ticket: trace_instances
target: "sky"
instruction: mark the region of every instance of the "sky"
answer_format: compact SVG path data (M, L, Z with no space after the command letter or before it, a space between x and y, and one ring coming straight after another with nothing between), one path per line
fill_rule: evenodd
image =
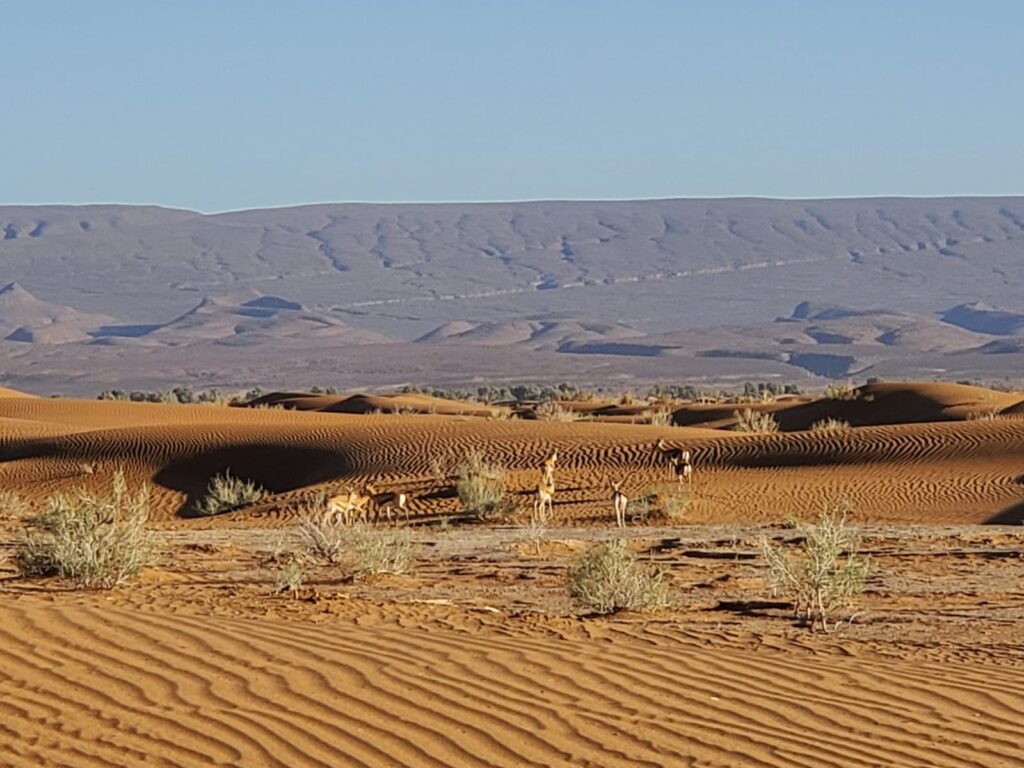
M133 203L216 211L334 201L452 201L753 196L778 197L928 196L1024 194L1024 3L1017 0L618 0L174 0L0 0L0 204Z

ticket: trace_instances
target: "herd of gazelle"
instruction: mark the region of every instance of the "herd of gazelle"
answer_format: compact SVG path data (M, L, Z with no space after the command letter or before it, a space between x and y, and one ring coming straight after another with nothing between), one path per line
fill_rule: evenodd
M393 511L409 520L408 495L400 491L378 491L372 484L365 484L361 491L350 489L341 494L330 497L327 502L327 513L344 523L369 522L372 510L374 523L379 523L383 515L388 522L392 521ZM553 509L555 489L555 469L558 458L557 448L544 458L540 469L541 475L533 494L533 521L542 523L546 522ZM662 461L668 463L673 478L679 483L693 484L693 466L690 452L687 448L670 446L660 438L653 448ZM621 488L621 481L610 481L611 495L617 527L624 527L629 500Z

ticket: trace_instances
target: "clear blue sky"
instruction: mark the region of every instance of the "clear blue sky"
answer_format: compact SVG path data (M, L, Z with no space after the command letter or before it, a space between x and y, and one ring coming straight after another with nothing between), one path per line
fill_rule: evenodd
M154 203L209 211L324 201L422 201L759 195L783 197L1024 193L1024 3L1017 0L699 0L235 0L0 0L0 203Z

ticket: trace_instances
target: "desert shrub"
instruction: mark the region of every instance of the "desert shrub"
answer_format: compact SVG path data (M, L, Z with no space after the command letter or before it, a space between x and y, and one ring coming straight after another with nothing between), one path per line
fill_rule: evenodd
M676 482L667 482L649 486L644 495L644 499L667 519L672 520L681 518L692 501L692 490L689 485Z
M774 594L784 595L793 601L795 614L806 624L812 627L820 625L825 632L829 631L829 621L834 612L850 606L856 595L862 591L870 568L870 559L857 554L858 540L847 524L849 507L842 505L824 509L813 526L798 522L797 529L804 539L794 548L788 548L763 537L761 541L761 550L769 570L769 580Z
M775 417L771 414L747 408L742 410L734 411L734 417L738 420L733 430L741 432L766 434L778 432L779 426Z
M195 504L195 512L200 515L214 515L258 502L268 495L267 491L252 481L234 477L228 469L224 474L215 475L209 482L206 496Z
M660 426L670 426L674 425L674 420L672 411L667 409L653 409L643 412L645 417L651 425Z
M344 558L346 541L348 537L351 526L346 525L342 516L329 514L325 510L303 518L300 523L298 532L300 544L307 553L317 559L331 563L339 562Z
M568 571L568 583L571 596L582 605L598 614L606 614L621 610L657 610L669 605L669 590L662 570L643 563L628 548L624 539L615 539L597 545L584 554L579 563Z
M856 390L852 384L847 383L845 384L831 384L823 391L823 398L830 400L836 400L849 401L858 399Z
M505 495L505 468L497 464L488 463L479 451L471 450L466 453L463 461L457 471L456 491L464 510L474 512L484 516L492 514L498 507Z
M297 597L299 591L305 581L305 571L302 560L299 556L291 555L281 568L275 573L275 589L279 592L287 592L293 597Z
M831 417L827 417L814 423L811 428L811 431L824 433L837 432L849 429L851 425L847 421Z
M146 527L149 509L149 488L143 484L134 495L129 493L122 472L114 475L110 494L105 496L81 490L72 495L54 494L48 500L45 512L30 522L30 530L23 534L16 546L15 563L24 576L45 576L56 575L70 579L81 588L111 588L122 583L156 561L157 549L153 535Z
M23 518L29 513L29 506L20 495L15 492L4 489L0 491L0 519L18 519Z
M579 412L566 407L554 400L550 400L538 404L534 412L538 420L557 422L571 422L580 420L582 416Z
M346 558L355 579L384 573L396 574L406 573L410 570L413 559L413 544L410 533L407 529L379 528L358 524L348 529L348 536L345 542Z

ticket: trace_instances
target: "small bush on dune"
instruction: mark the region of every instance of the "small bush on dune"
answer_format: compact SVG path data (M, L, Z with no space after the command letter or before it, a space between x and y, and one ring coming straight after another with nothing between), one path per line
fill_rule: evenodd
M772 414L749 409L734 411L734 416L737 422L733 429L740 432L765 434L779 432L778 422Z
M479 451L468 451L457 473L456 490L462 506L464 510L487 516L497 509L505 494L505 469L499 465L486 462Z
M674 426L674 420L672 411L667 409L654 409L643 412L650 425L661 426Z
M805 623L813 627L818 624L827 632L830 618L836 610L848 607L858 593L862 591L870 569L870 559L857 554L858 539L847 526L848 506L840 506L823 510L815 525L797 524L797 529L804 537L795 552L764 537L761 541L761 550L769 569L769 579L774 593L786 596L793 601L795 614Z
M663 570L642 563L628 548L624 539L616 539L595 546L583 555L578 565L569 570L568 583L571 596L581 604L595 613L606 614L621 610L657 610L666 607L670 603L669 591Z
M283 566L275 574L275 589L279 592L287 592L293 597L297 597L299 591L305 581L305 571L301 558L294 556L290 556Z
M967 420L972 421L996 421L1003 418L1001 411L998 408L986 410L970 412L967 417Z
M839 419L831 417L817 421L811 427L812 432L821 432L826 433L843 431L851 428L849 422Z
M16 546L15 563L24 576L62 576L85 588L111 588L124 582L155 562L157 550L153 533L146 528L149 508L149 488L143 485L134 495L128 493L123 473L115 473L110 496L95 495L82 490L73 495L55 494L49 498L46 511L30 522L32 529L23 535Z
M304 550L316 559L330 563L340 562L345 556L345 547L351 526L346 525L341 516L321 512L303 518L299 525L299 539Z
M263 499L269 494L254 482L233 477L228 469L223 475L217 475L212 478L208 486L207 495L194 506L196 514L207 516L217 514L244 506L256 503Z

